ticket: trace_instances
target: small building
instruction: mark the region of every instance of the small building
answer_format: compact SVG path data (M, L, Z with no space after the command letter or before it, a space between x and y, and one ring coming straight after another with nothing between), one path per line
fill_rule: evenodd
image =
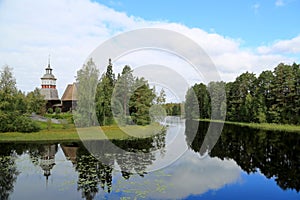
M77 97L77 87L75 83L71 84L68 84L66 89L65 90L61 100L62 102L62 112L66 112L71 111L76 109L77 105L78 98Z
M52 73L52 69L50 66L50 61L48 62L48 66L45 70L46 72L41 78L41 94L44 95L45 100L47 101L46 107L47 111L49 108L55 109L53 108L60 107L61 107L61 101L58 96L58 92L56 88L56 80L57 80L53 74Z

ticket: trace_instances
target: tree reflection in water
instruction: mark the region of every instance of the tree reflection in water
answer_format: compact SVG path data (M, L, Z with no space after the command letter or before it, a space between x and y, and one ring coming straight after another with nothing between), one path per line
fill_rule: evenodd
M9 195L13 192L14 188L14 184L17 179L17 177L19 173L16 168L15 160L16 156L16 152L9 146L1 146L0 151L0 199L3 200L9 199Z
M232 125L225 125L221 136L215 146L211 149L209 155L212 157L217 157L221 159L233 159L247 173L253 173L258 171L258 170L268 178L274 178L278 186L284 190L289 189L295 189L298 193L300 190L300 136L298 133L292 133L268 131L253 129ZM209 123L187 120L186 123L186 141L189 147L194 151L203 154L201 147L208 128ZM197 135L194 139L193 135L193 127L198 127Z
M118 165L124 179L129 179L133 174L137 174L142 177L146 174L147 166L151 165L155 159L155 151L160 149L160 153L164 154L166 130L160 134L152 137L141 139L105 141L107 140L94 141L90 141L89 145L93 146L99 150L100 154L92 155L81 142L60 143L60 146L66 158L70 160L78 173L77 190L82 192L82 198L89 199L94 199L100 188L109 194L112 190L112 180L114 165ZM51 174L52 169L55 165L55 156L58 151L58 143L2 143L0 150L0 200L9 199L9 195L13 192L15 182L19 173L17 170L15 159L19 156L25 154L29 155L29 158L34 165L40 167L47 183L48 178ZM107 149L108 143L113 143L119 148Z
M165 131L159 135L143 139L121 140L115 140L109 141L105 140L91 141L85 141L85 145L89 145L90 148L97 149L97 155L92 155L85 147L82 143L73 143L72 145L79 147L76 152L75 164L73 163L78 174L77 189L82 192L82 197L86 199L93 199L99 191L99 185L105 192L110 193L112 190L112 174L116 164L119 166L122 175L124 179L128 179L135 173L142 177L146 174L147 166L151 165L155 159L155 155L154 151L159 150L163 155L165 146L165 136L166 132ZM107 144L112 143L119 148L110 148L112 146ZM69 144L61 144L63 149Z

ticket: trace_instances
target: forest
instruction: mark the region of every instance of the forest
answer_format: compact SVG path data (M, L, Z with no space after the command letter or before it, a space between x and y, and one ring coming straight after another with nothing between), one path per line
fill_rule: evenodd
M207 85L200 83L195 84L187 91L186 96L185 110L187 118L201 118L224 119L228 121L244 122L265 123L300 124L300 65L295 63L291 65L281 63L272 70L263 71L257 77L254 73L246 72L241 74L232 82L211 82ZM215 108L215 116L210 115ZM199 111L198 116L194 110Z
M155 92L155 87L151 88L147 80L141 77L135 77L132 70L129 65L124 66L122 72L115 75L110 61L104 74L100 77L99 72L93 61L89 60L77 73L76 81L78 85L78 109L73 113L79 127L99 125L111 125L117 123L120 125L128 125L132 124L141 125L146 125L166 115L179 115L184 113L187 119L197 118L208 119L217 119L240 122L291 124L300 125L300 65L295 63L291 65L281 63L272 70L263 71L257 77L254 73L246 72L241 74L232 82L211 82L206 85L202 83L197 83L187 90L183 111L180 103L166 103L166 95L163 89L159 92ZM28 117L32 113L43 114L46 112L45 107L45 101L38 88L27 94L17 89L15 77L13 77L12 68L5 65L1 71L0 84L0 132L32 132L40 130L39 126Z
M155 87L151 88L147 80L142 77L135 77L132 70L129 65L125 65L121 73L118 73L116 78L110 59L105 73L99 78L99 71L91 58L77 73L78 96L77 109L75 113L76 125L80 127L89 126L93 126L99 124L100 126L118 123L118 125L130 125L134 124L139 125L146 125L157 119L154 119L164 114L164 110L162 106L165 102L165 94L162 89L159 94L156 94Z

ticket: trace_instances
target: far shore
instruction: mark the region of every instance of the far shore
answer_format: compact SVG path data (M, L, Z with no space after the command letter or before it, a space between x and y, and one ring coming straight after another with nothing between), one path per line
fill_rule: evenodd
M219 120L203 119L198 119L199 121L208 122L214 122L228 124L251 128L255 129L259 129L269 131L277 131L292 132L296 132L300 133L300 125L281 124L269 123L253 123L239 122L223 121Z

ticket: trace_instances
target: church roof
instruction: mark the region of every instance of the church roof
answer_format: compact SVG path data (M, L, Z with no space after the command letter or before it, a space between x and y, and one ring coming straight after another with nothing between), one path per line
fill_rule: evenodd
M71 84L68 84L67 88L65 90L61 100L64 101L74 101L78 100L77 95L77 88L75 83Z
M52 74L44 74L42 78L40 79L49 79L56 80L55 76Z
M56 80L55 76L52 74L52 70L53 70L50 65L50 59L49 57L48 65L45 69L46 72L41 79L49 79Z
M41 90L41 94L44 95L44 99L47 100L59 100L58 93L58 91L54 88L42 88Z

